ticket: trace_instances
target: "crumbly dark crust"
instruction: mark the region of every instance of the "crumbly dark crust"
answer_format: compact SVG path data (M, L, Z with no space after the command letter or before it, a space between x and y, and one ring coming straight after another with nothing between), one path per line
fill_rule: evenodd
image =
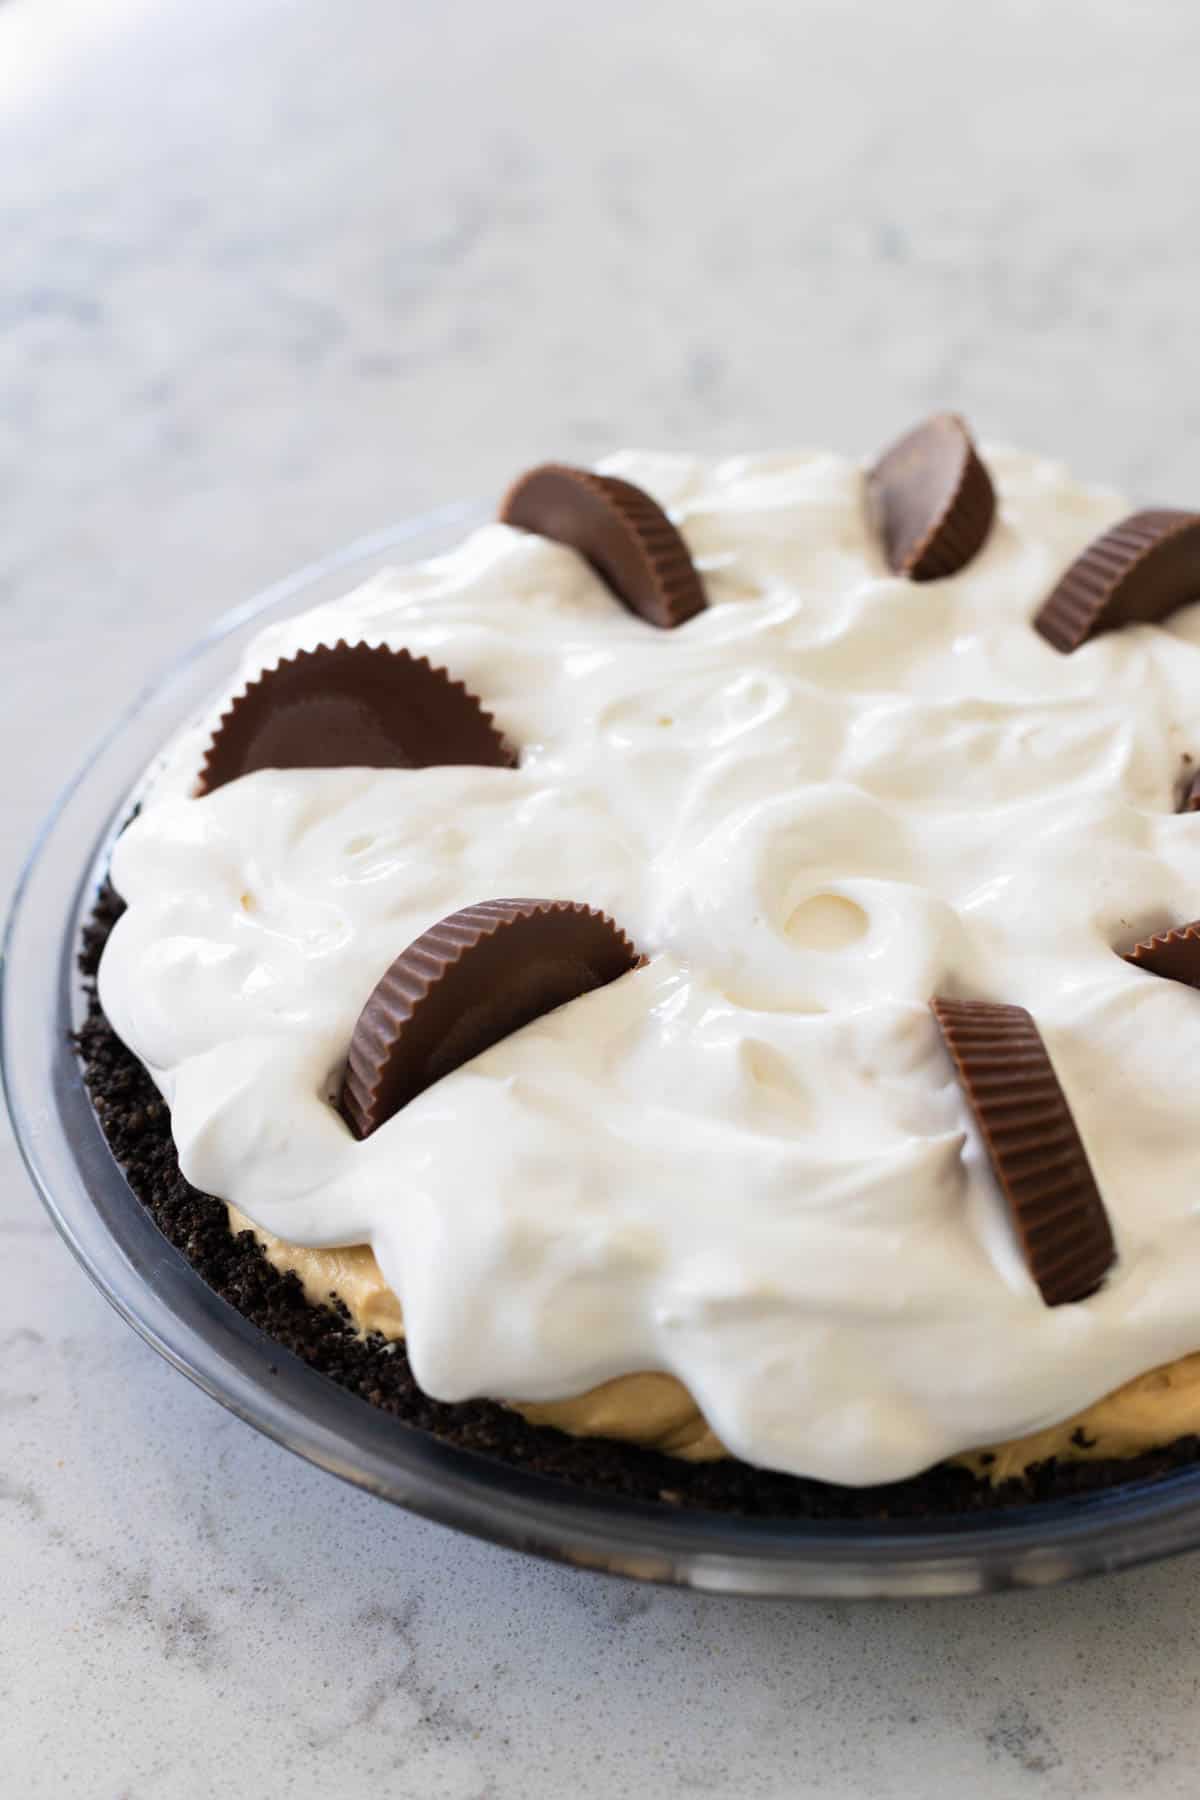
M297 1277L274 1270L252 1233L231 1234L224 1203L193 1188L180 1172L166 1107L140 1063L115 1036L95 996L94 976L104 944L123 907L113 890L104 889L85 934L79 962L88 984L88 1015L76 1041L87 1085L104 1133L134 1192L170 1242L183 1252L209 1285L278 1344L408 1427L426 1431L458 1446L579 1487L675 1507L765 1517L853 1521L922 1520L1058 1499L1161 1476L1200 1458L1200 1439L1190 1436L1136 1458L1079 1462L1049 1460L996 1487L956 1465L942 1464L909 1481L866 1489L848 1488L761 1470L737 1460L696 1464L604 1439L579 1439L529 1423L501 1405L483 1401L448 1406L432 1400L416 1386L402 1345L357 1335L337 1308L310 1306Z

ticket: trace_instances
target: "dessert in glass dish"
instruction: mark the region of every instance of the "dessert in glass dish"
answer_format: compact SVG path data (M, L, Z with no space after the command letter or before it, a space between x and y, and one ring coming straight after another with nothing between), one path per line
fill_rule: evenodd
M398 1420L525 1469L674 1509L820 1519L918 1518L1020 1505L1166 1471L1200 1456L1200 1225L1193 1200L1200 1139L1182 1070L1200 1041L1200 798L1200 514L1130 509L1041 457L976 447L960 418L937 415L867 466L826 452L729 458L622 453L591 471L547 464L518 480L494 521L439 557L391 572L262 631L206 712L166 747L116 848L83 948L94 991L78 1044L100 1123L137 1196L210 1284L283 1345Z

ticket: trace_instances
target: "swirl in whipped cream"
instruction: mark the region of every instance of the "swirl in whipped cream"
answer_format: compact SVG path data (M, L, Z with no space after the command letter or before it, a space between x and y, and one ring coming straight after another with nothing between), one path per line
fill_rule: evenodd
M866 523L861 467L828 454L720 461L628 454L602 465L647 488L672 513L705 577L710 609L669 634L628 614L573 551L496 524L455 551L262 632L208 719L180 737L113 859L113 881L128 903L99 971L104 1009L169 1101L183 1172L281 1238L314 1246L369 1242L402 1304L414 1373L434 1397L552 1401L630 1371L670 1371L687 1384L722 1442L751 1462L855 1485L908 1476L950 1453L1037 1430L1200 1343L1200 1120L1187 1073L1200 1065L1200 993L1126 966L1114 950L1200 911L1200 818L1173 812L1184 755L1200 756L1200 607L1057 654L1029 624L1067 562L1125 509L1042 459L989 451L1000 511L986 548L957 577L920 587L889 576ZM578 899L610 912L650 957L649 965L529 1026L438 1083L360 1144L330 1105L358 1010L397 951L451 910L509 893ZM468 683L523 755L519 769L259 771L198 800L189 796L207 729L238 686L282 654L345 636L413 649ZM935 991L1025 1004L1037 1019L1083 1136L1117 1235L1119 1262L1102 1291L1082 1304L1047 1309L1029 1276L926 1003Z

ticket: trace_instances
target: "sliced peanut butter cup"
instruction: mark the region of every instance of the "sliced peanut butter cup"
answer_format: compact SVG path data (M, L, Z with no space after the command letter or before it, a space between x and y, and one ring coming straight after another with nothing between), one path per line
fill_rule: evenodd
M978 455L964 420L954 413L936 414L901 438L881 456L867 475L868 510L891 570L919 583L953 575L971 561L987 538L995 513L995 496L989 473Z
M1152 974L1190 986L1200 988L1200 920L1139 941L1124 957L1127 962Z
M1013 1005L935 998L930 1003L1008 1206L1031 1273L1048 1307L1078 1301L1096 1291L1115 1258L1115 1248L1110 1223L1084 1147L1036 1024L1025 1009Z
M1200 599L1200 513L1169 509L1138 511L1093 541L1068 568L1034 619L1035 629L1062 653L1072 653L1091 637L1126 624L1160 622L1177 608Z
M195 793L202 796L254 770L328 767L419 768L441 765L513 766L516 759L480 703L445 671L406 651L340 641L336 645L301 651L264 671L237 695L217 725L202 764Z
M631 610L658 628L671 629L681 625L706 608L705 592L684 540L661 507L646 492L620 478L560 464L544 464L519 477L501 505L500 521L573 547L588 560L619 599Z
M579 903L533 899L499 899L459 910L425 932L395 959L370 996L354 1028L340 1098L340 1111L358 1138L365 1138L433 1083L532 1021L637 967L643 959L611 917Z

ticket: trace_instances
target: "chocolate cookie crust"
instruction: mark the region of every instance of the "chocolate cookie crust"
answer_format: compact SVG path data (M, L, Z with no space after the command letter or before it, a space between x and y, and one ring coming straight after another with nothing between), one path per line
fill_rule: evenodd
M1051 1459L996 1487L959 1465L943 1464L904 1482L869 1488L848 1488L754 1468L737 1460L697 1464L604 1439L579 1439L539 1426L487 1400L447 1406L426 1396L414 1382L403 1345L356 1334L336 1306L312 1307L295 1275L274 1270L252 1233L231 1234L224 1203L191 1187L179 1169L166 1106L142 1066L113 1033L95 995L95 975L102 950L124 905L106 885L85 931L79 961L87 986L87 1017L75 1041L97 1118L133 1192L169 1241L185 1255L209 1286L281 1347L406 1426L425 1431L459 1447L580 1488L664 1506L764 1518L857 1522L924 1521L1065 1498L1161 1476L1200 1459L1200 1439L1192 1435L1133 1458L1070 1462Z

